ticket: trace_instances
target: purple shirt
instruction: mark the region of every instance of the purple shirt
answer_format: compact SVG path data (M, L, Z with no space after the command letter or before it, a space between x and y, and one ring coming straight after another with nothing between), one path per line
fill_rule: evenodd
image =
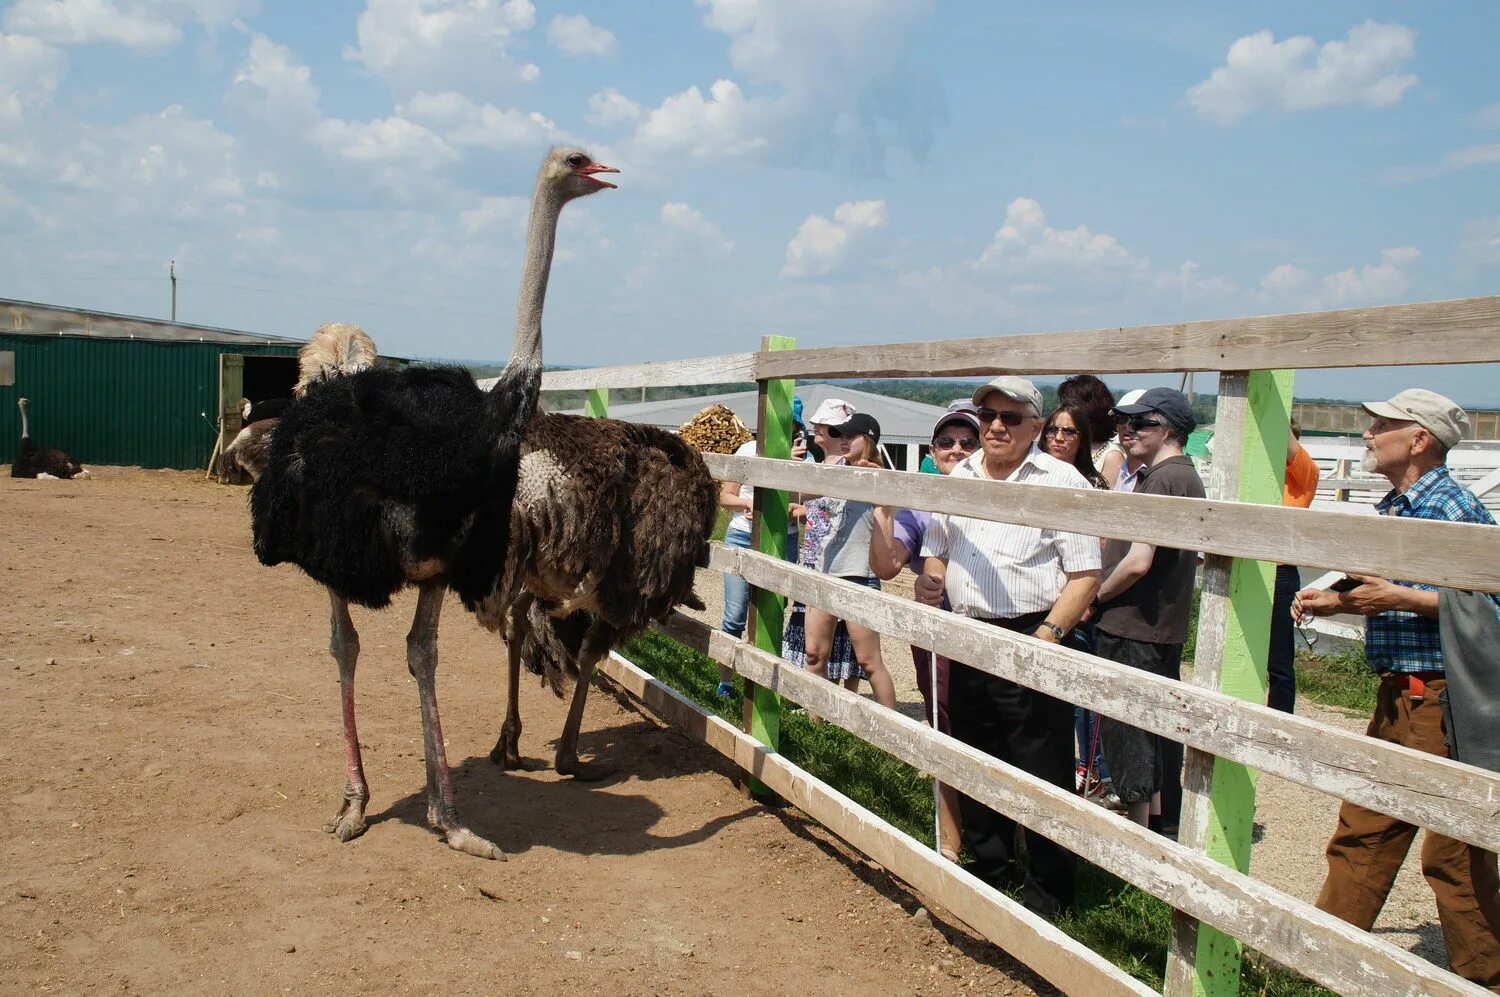
M925 559L921 555L923 536L933 513L920 510L901 509L896 512L893 524L893 539L906 550L909 570L918 575L922 573Z

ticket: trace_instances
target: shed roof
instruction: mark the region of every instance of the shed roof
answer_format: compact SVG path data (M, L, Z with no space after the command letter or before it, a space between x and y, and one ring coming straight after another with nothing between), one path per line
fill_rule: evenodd
M934 422L947 411L944 407L867 392L825 383L798 384L795 394L803 400L804 417L809 417L826 398L839 398L853 406L856 411L868 413L879 422L884 443L926 443L930 441ZM757 430L757 393L753 390L695 397L612 405L608 414L613 418L675 430L706 406L717 403L729 407L752 432ZM581 414L583 409L576 409L569 412Z
M146 318L0 298L0 331L15 335L58 336L123 340L146 340L172 342L200 342L241 345L299 346L306 340Z

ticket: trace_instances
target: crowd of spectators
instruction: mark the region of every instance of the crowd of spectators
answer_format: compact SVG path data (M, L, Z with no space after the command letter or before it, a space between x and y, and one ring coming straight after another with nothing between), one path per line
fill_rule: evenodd
M1045 643L1064 645L1167 680L1179 680L1201 557L1195 550L802 494L795 503L802 565L873 589L908 570L917 601ZM1160 387L1128 392L1117 399L1097 376L1078 375L1061 384L1057 408L1044 413L1041 392L1027 379L994 378L936 420L925 470L952 478L1202 499L1205 486L1185 447L1198 422L1193 407L1181 391ZM1500 634L1500 599L1358 574L1329 589L1302 589L1292 550L1275 572L1266 705L1289 713L1295 709L1295 628L1311 616L1348 613L1367 617L1366 659L1380 678L1378 705L1368 735L1432 754L1453 758L1453 719L1447 703L1448 669L1496 672L1495 634ZM1181 802L1182 745L1112 716L1099 717L977 666L911 649L926 723L1060 788L1090 793L1128 818L1165 835L1175 835ZM1413 388L1385 401L1365 405L1373 423L1364 434L1365 470L1385 476L1393 487L1376 509L1387 515L1494 524L1487 510L1447 472L1446 457L1468 429L1465 411L1437 393ZM1018 889L1026 906L1052 918L1076 900L1076 858L1060 845L948 787L938 787L939 849L990 885ZM1500 901L1495 854L1428 831L1422 849L1423 871L1433 889L1453 971L1485 987L1500 988ZM1317 905L1366 930L1373 924L1415 837L1416 827L1346 802L1327 850L1328 875ZM817 608L795 606L783 652L794 662L856 690L865 678L879 703L895 707L894 688L875 632ZM876 420L835 399L824 402L809 422L825 463L883 468ZM1287 452L1282 503L1306 509L1314 500L1320 476L1293 423ZM743 629L743 595L732 609L726 588L725 630ZM750 490L725 485L724 504L740 511ZM736 518L729 543L748 546L748 524ZM1500 731L1480 730L1477 741L1500 739Z

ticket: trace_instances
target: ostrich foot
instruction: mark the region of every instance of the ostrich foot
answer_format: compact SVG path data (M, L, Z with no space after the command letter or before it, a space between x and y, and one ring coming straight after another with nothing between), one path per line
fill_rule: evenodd
M519 770L528 768L519 751L520 730L507 724L502 726L502 728L496 744L489 754L491 762L500 766L505 770Z
M616 765L606 762L583 762L575 755L557 757L555 764L555 769L559 775L570 776L578 782L598 782L613 775L619 770Z
M495 845L466 828L459 826L444 830L445 840L449 847L480 858L501 861L507 861L505 853Z
M336 835L341 842L347 842L363 834L367 828L364 812L366 801L357 797L346 796L339 810L328 821L324 827L325 831Z

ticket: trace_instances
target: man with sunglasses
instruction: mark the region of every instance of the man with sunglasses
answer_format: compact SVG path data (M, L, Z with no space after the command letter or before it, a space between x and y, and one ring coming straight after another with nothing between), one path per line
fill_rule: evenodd
M1060 643L1080 620L1098 583L1100 547L1096 537L934 513L922 540L923 572L915 585L917 600L936 607L946 597L954 612L1051 643ZM949 720L953 737L1071 793L1074 787L1073 706L953 660L949 678ZM979 388L972 396L980 428L980 450L956 465L950 477L1089 489L1089 483L1077 469L1035 446L1043 424L1041 394L1029 380L1005 375ZM1074 902L1077 859L1067 850L1029 830L1025 831L1026 869L1018 871L1017 824L969 798L960 797L963 837L976 859L968 870L993 886L1009 886L1019 871L1024 904L1049 919Z
M1450 757L1443 703L1466 662L1458 657L1471 647L1455 629L1462 625L1464 604L1435 586L1354 574L1355 585L1341 591L1306 589L1293 596L1292 616L1356 613L1366 616L1366 659L1380 677L1376 709L1367 730L1369 736L1442 757ZM1364 434L1364 470L1387 477L1393 488L1375 507L1382 515L1492 525L1495 520L1472 492L1452 479L1445 456L1468 432L1468 414L1451 400L1427 389L1406 389L1387 401L1362 406L1374 421ZM1427 830L1421 852L1423 873L1433 889L1450 965L1456 974L1500 993L1500 882L1493 853ZM1380 912L1418 831L1413 825L1345 801L1326 851L1328 873L1316 906L1367 931ZM1497 654L1492 645L1477 648L1470 662L1492 673ZM1500 596L1483 599L1492 610L1500 606Z
M1093 608L1096 618L1096 653L1109 660L1175 679L1180 678L1181 651L1187 637L1198 553L1142 543L1111 539L1104 544L1103 577ZM1204 486L1190 458L1184 454L1184 444L1198 421L1185 395L1169 388L1150 388L1133 403L1116 405L1116 413L1126 421L1120 432L1128 460L1140 461L1134 493L1204 498ZM1150 827L1153 814L1158 817L1158 829L1173 834L1180 802L1181 745L1106 716L1101 723L1101 736L1113 787L1133 821Z

